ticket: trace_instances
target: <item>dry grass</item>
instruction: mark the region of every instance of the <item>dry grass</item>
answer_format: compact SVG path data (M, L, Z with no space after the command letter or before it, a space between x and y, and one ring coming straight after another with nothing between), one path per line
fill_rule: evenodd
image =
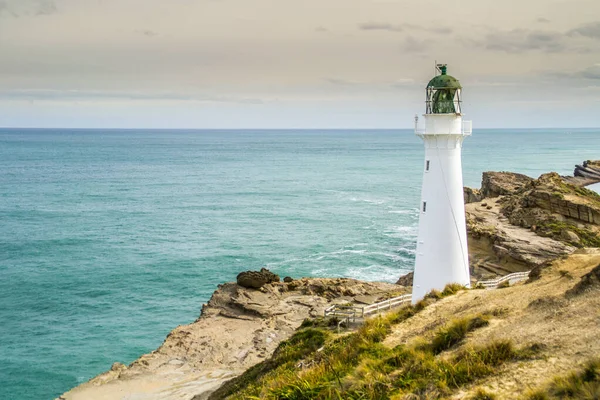
M530 392L527 396L527 400L539 400L570 399L595 400L600 398L600 359L595 359L588 362L580 371L571 373L566 376L555 377L545 388Z
M450 298L451 289L431 294L420 303L370 320L357 332L330 337L321 351L310 352L303 360L304 369L281 366L255 379L249 386L229 397L235 399L354 399L395 400L460 397L470 399L521 398L528 387L537 387L540 376L560 375L594 354L600 354L600 333L595 324L600 316L600 299L588 291L571 299L565 298L565 292L577 284L581 278L600 262L599 254L577 254L543 271L539 279L527 285L517 284L502 290L462 290ZM555 380L544 389L530 393L529 399L594 398L597 387L584 376L595 376L597 369L587 368L586 372ZM565 279L566 275L565 270L574 279Z

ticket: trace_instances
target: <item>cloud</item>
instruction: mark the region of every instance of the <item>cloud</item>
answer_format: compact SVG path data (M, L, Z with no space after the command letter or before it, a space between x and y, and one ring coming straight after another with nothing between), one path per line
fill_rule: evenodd
M387 23L383 23L370 22L366 23L363 23L359 24L359 29L368 31L375 30L380 30L396 32L402 32L405 30L399 25L394 25Z
M417 85L421 84L416 82L411 78L403 78L397 79L393 81L365 81L351 80L336 78L326 78L325 81L332 85L341 87L354 88L368 88L372 89L377 88L401 88L403 89Z
M136 33L149 37L154 37L158 35L158 33L154 31L145 29L147 30L135 30Z
M199 94L193 95L174 93L146 92L129 92L107 91L81 90L28 89L26 90L19 89L15 90L10 90L0 91L0 99L36 101L114 101L123 100L146 101L172 101L191 102L216 103L264 104L264 100L256 98L236 97L214 95L203 95Z
M500 51L510 53L521 53L533 51L538 51L544 53L587 53L591 51L588 47L570 39L569 34L565 34L557 31L517 29L509 31L498 31L487 34L482 40L470 40L466 43L473 44L491 51Z
M4 15L15 17L15 18L29 16L45 16L55 14L59 11L54 0L0 0L0 17Z
M587 68L578 72L576 75L582 78L590 80L596 80L600 81L600 63L595 65Z
M438 34L449 34L453 32L452 28L444 26L437 26L432 28L410 24L411 23L396 24L376 22L370 22L366 23L362 23L358 25L359 29L367 31L374 30L380 30L394 32L402 32L410 30L413 30Z
M329 32L329 29L326 28L322 26L319 26L315 28L315 31L321 33L325 33Z
M580 26L567 32L567 36L577 36L577 35L589 38L596 39L600 39L600 21L595 22Z
M429 40L421 40L417 39L412 36L408 36L401 45L401 50L406 53L422 53L428 50L432 42Z
M51 0L38 0L38 3L37 8L34 12L35 15L49 15L57 13L58 11L56 4Z
M543 17L538 17L536 20L536 22L541 23L549 23L552 22L548 19Z
M325 80L329 83L333 85L340 86L354 86L364 84L363 82L348 80L337 78L326 78Z
M451 34L453 31L453 29L449 27L445 26L436 26L431 28L407 23L406 23L402 25L405 29L410 30L414 30L427 32L439 34Z

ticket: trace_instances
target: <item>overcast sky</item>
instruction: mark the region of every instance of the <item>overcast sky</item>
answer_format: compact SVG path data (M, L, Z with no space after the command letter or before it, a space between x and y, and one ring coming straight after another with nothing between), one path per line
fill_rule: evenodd
M600 127L600 0L117 0L0 0L0 126L62 127L199 128L408 128L415 114L424 112L424 87L434 73L434 61L449 63L449 72L463 83L464 111L477 127Z

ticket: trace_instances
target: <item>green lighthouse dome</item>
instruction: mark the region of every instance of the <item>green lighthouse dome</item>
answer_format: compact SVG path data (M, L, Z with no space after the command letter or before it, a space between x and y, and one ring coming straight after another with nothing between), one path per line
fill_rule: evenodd
M427 96L427 114L446 114L450 113L461 114L460 102L461 103L460 95L462 87L457 79L447 74L447 68L445 64L438 65L438 69L442 72L429 81L426 88Z
M460 84L459 80L451 76L446 74L447 67L442 65L441 70L441 75L436 76L430 80L427 86L428 88L439 89L461 89L462 87Z

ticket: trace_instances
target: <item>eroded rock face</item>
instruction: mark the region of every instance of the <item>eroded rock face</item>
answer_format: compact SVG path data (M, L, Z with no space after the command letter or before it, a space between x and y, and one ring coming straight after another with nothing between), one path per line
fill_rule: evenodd
M575 251L575 247L554 239L537 235L534 231L512 224L500 211L501 204L491 203L491 208L481 206L481 203L474 203L466 205L466 214L471 272L472 276L477 279L486 279L498 275L504 275L514 272L525 271L550 264L554 260Z
M237 284L243 287L248 288L259 289L265 285L270 283L279 282L281 278L267 269L263 268L259 271L248 271L238 274L237 279Z
M159 399L163 400L190 399L199 393L208 393L214 390L222 383L268 357L282 340L288 339L306 318L322 316L325 309L335 303L347 303L368 297L376 301L406 293L405 289L393 284L361 281L350 279L314 279L302 278L289 283L277 282L265 284L260 290L243 287L235 283L227 283L219 286L207 304L203 305L201 315L194 323L177 327L167 337L162 345L156 350L139 358L127 367L116 363L111 370L60 396L65 400L97 400L122 398L123 392L140 399Z
M574 177L580 177L595 180L600 182L600 160L591 161L593 160L583 161L583 165L576 165L574 172Z
M600 195L574 184L555 173L545 174L534 180L521 175L504 173L494 174L486 173L484 178L485 186L480 193L492 194L505 193L495 198L485 198L480 202L466 204L471 272L476 278L487 277L486 273L502 275L512 272L541 268L559 257L572 253L576 247L600 247ZM512 178L516 183L508 183Z
M396 283L397 285L401 285L403 286L412 288L414 275L414 272L411 272L399 278L397 282Z
M480 202L483 198L482 194L481 194L480 190L467 187L464 187L463 190L464 196L464 200L465 204L467 204L475 202Z
M482 198L492 198L500 196L513 194L526 187L534 180L532 178L522 174L507 172L492 172L488 171L483 173L482 180L482 186L480 192Z

